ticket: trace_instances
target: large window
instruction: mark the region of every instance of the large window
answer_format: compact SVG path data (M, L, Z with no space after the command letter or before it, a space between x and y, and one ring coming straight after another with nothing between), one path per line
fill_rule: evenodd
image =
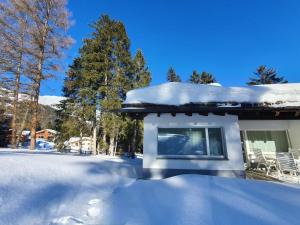
M246 131L247 137L249 144L250 149L252 150L255 148L261 149L262 152L270 153L283 152L287 152L289 147L287 135L286 131Z
M158 156L184 156L223 157L225 156L224 151L223 137L221 128L158 128Z

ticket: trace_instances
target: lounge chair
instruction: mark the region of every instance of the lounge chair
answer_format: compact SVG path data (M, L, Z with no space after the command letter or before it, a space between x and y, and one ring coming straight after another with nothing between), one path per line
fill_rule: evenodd
M261 167L259 166L263 166L265 167L267 172L266 173L268 176L271 170L271 168L277 169L276 167L276 163L275 163L276 161L272 159L266 159L266 158L260 149L255 148L254 150L253 148L253 150L255 157L255 162L257 163L257 167L256 167L257 169Z
M287 172L293 175L298 176L299 172L299 170L298 169L292 153L288 152L284 153L277 153L276 155L276 159L278 168L278 172L282 175L285 173L283 172Z
M289 150L290 154L291 152L295 160L300 160L300 149L290 148Z

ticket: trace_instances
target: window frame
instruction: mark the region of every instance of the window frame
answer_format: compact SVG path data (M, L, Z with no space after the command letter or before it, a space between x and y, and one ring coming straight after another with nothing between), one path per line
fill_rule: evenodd
M157 136L156 134L157 139L156 140L157 144L156 149L157 147L157 154L156 158L159 159L186 159L207 160L228 160L228 157L226 145L226 141L224 128L220 126L200 126L194 127L186 126L181 126L179 127L157 127ZM158 145L159 141L158 139L159 133L159 129L200 129L205 129L205 135L207 154L205 155L162 155L158 153ZM223 155L210 155L210 148L208 130L208 129L212 128L217 128L221 130L221 138L223 151Z
M251 141L248 138L248 131L266 131L270 131L270 132L274 131L278 131L285 132L286 140L287 138L288 149L292 147L290 138L289 131L288 129L244 129L242 130L241 130L244 135L244 145L246 149L247 153L247 155L252 154L254 154L252 150L249 142ZM270 155L277 154L272 151L264 151L264 154L269 155Z

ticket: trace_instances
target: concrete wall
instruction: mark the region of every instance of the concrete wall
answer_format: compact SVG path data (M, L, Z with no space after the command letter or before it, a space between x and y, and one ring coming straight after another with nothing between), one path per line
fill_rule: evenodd
M240 136L240 131L238 121L238 117L233 115L219 116L209 114L208 116L202 116L194 113L192 116L187 116L183 114L178 114L174 117L170 114L163 114L159 117L155 114L149 114L144 119L144 149L143 166L146 176L156 177L163 176L163 170L169 169L173 174L194 172L201 171L205 174L209 174L229 176L239 174L239 175L243 174L244 168ZM227 159L220 160L204 159L163 159L157 158L157 146L158 128L181 128L212 127L222 127L224 132L224 136L227 154Z

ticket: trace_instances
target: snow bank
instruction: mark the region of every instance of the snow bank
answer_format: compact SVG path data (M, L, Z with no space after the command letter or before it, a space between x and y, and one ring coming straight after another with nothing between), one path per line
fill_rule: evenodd
M292 225L299 224L300 218L300 191L299 187L265 182L242 180L243 179L232 179L210 176L188 175L183 175L163 180L141 181L134 182L128 187L119 188L110 198L106 200L107 205L103 210L103 218L100 220L105 224L151 225L153 224L176 225L250 225L258 224L261 225Z
M288 186L280 184L208 176L192 175L184 175L162 180L136 180L141 166L141 159L127 160L102 156L96 157L84 157L59 154L39 153L14 153L0 150L0 225L13 225L36 224L40 225L83 224L89 224L164 225L251 225L255 224L264 225L292 225L299 224L300 218L300 186Z
M9 149L0 149L0 225L32 225L91 224L102 224L100 218L102 211L100 199L105 199L118 187L128 185L135 180L137 176L135 168L135 163L141 167L141 160L136 159L128 161L116 158L102 157L84 157L60 154L56 153L33 153L23 152L15 153L9 152Z
M123 104L145 103L169 105L182 105L190 103L226 102L249 103L265 103L272 104L273 107L296 106L300 106L300 83L277 84L240 87L225 87L213 85L192 84L184 83L169 82L160 85L137 89L128 92L125 103Z

